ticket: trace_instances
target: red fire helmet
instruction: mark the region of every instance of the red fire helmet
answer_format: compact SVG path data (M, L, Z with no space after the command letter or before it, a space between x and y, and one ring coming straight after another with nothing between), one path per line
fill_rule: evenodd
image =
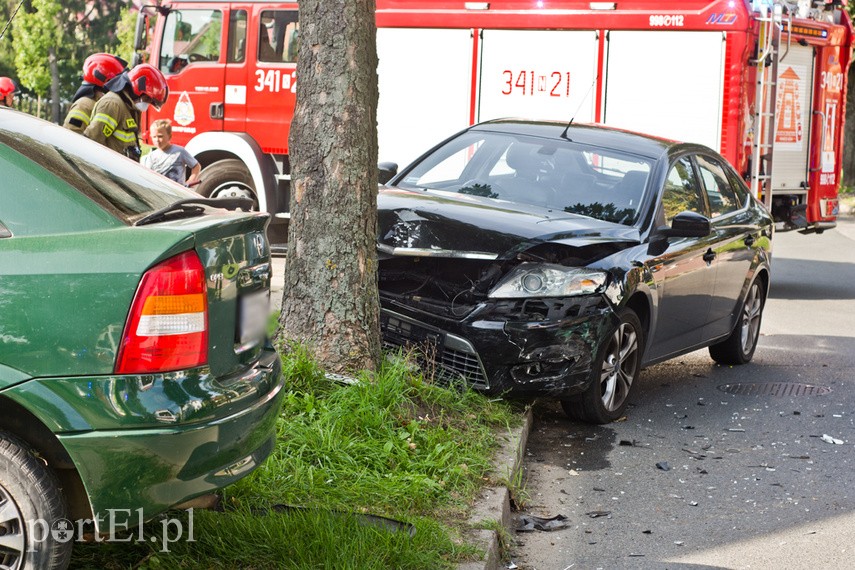
M128 78L131 84L134 94L140 97L140 99L149 103L159 110L166 101L169 91L165 77L157 68L147 63L143 63L136 66L128 72Z
M95 53L86 58L83 65L83 80L88 83L103 87L105 83L125 70L126 64L121 58L107 53Z
M0 97L5 97L10 94L17 93L17 88L13 80L7 77L0 77Z

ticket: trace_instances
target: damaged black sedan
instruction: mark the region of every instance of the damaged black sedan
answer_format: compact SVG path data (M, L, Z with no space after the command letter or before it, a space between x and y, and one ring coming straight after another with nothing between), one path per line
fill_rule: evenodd
M432 373L447 379L461 379L481 391L511 398L558 397L569 416L592 423L606 423L621 417L643 367L707 346L714 361L730 364L748 363L755 350L770 277L772 219L725 159L707 147L664 140L598 126L504 120L475 125L440 144L394 177L380 193L378 245L382 335L387 346L415 346Z

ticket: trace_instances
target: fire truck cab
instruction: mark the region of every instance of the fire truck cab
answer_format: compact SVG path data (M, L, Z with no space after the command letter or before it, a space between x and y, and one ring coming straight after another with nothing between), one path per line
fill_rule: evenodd
M475 122L510 116L594 122L710 146L725 155L774 214L779 229L819 233L836 225L847 76L852 44L852 25L840 1L716 0L584 2L565 0L494 0L489 2L438 0L376 0L379 89L378 128L379 160L407 163L436 142ZM203 165L201 194L246 194L281 220L288 219L288 133L294 109L299 28L297 3L269 1L221 2L174 0L141 12L137 46L168 76L170 99L159 113L148 112L147 122L165 116L173 121L174 142L184 145Z

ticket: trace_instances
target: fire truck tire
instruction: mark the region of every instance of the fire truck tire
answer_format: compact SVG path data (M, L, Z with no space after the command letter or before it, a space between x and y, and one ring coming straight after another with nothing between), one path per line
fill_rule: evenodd
M236 159L228 159L215 162L204 168L200 174L200 182L196 189L198 193L204 196L213 198L226 197L246 197L253 200L253 209L258 211L258 201L252 177L249 171L241 161Z

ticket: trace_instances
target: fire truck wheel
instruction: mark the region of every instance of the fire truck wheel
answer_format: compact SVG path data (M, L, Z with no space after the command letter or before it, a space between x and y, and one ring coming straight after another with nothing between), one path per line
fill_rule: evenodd
M258 210L258 202L253 181L248 169L239 159L228 159L216 162L204 168L200 175L200 182L196 189L198 193L204 196L213 198L226 197L243 197L250 198L253 202L253 210Z
M750 286L741 310L739 319L731 335L723 341L709 347L709 352L713 360L720 364L737 365L748 363L752 358L758 342L762 313L765 302L765 287L760 279L756 279Z

